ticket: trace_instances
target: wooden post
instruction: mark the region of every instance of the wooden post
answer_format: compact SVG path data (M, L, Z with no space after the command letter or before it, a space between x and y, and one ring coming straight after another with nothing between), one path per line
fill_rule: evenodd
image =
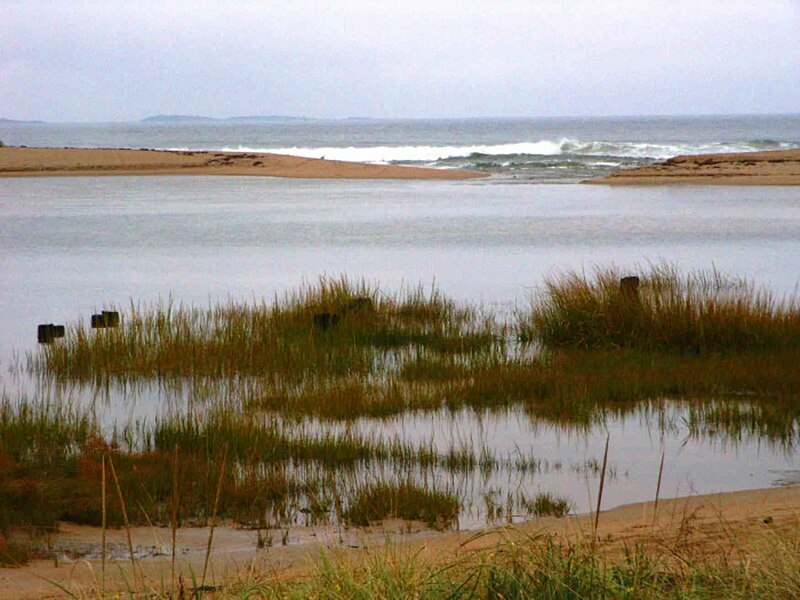
M623 297L627 299L638 299L639 292L640 278L637 276L628 276L622 278L620 281L620 290Z
M55 328L54 324L50 323L51 324L39 324L37 328L37 337L38 343L43 344L50 344L54 341L55 334L54 330Z

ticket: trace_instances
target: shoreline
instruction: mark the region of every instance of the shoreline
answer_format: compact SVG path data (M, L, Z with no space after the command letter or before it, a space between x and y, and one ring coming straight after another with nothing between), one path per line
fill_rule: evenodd
M420 167L361 163L307 158L267 153L130 149L92 148L40 148L0 146L0 177L93 176L150 176L157 175L232 176L261 176L287 178L328 179L458 180L488 177L488 174L471 171L437 169Z
M736 153L693 155L682 155L648 166L619 170L607 176L582 182L594 185L647 185L776 185L787 186L800 185L800 149L788 150Z
M590 539L595 514L587 513L559 518L547 517L510 526L491 526L483 529L438 533L415 523L410 530L405 522L391 520L367 529L352 529L346 535L345 544L339 543L334 527L295 528L292 540L301 535L305 540L284 547L280 545L281 530L271 530L276 539L273 545L259 551L256 547L257 531L224 526L217 527L211 557L213 580L220 582L239 576L251 567L266 576L286 580L307 576L318 564L322 551L352 560L364 560L388 545L401 546L436 563L470 552L490 549L510 536L548 536L553 539L574 542ZM786 486L660 499L655 516L653 501L626 504L600 512L597 550L606 555L622 555L628 548L639 547L655 554L668 552L676 544L689 545L702 556L714 556L730 544L744 557L765 540L778 535L794 536L797 532L800 512L800 484ZM38 559L17 568L0 568L0 600L16 598L64 597L52 580L71 590L88 590L95 583L101 562L99 557L74 557L70 562ZM187 528L178 529L179 554L178 563L185 576L202 571L209 528ZM101 528L64 523L52 540L56 543L71 539L75 547L99 546ZM152 583L170 575L169 551L137 560L137 571ZM151 548L170 542L170 528L132 527L134 547ZM120 556L109 561L107 569L109 589L118 588L124 591L130 566L129 558ZM107 532L109 544L117 548L125 548L125 529L112 529Z

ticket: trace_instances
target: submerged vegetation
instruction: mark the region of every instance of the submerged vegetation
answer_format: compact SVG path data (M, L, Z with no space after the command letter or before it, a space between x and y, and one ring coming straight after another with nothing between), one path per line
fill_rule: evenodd
M466 441L448 448L379 434L369 435L351 426L355 420L384 419L418 412L445 413L517 410L535 422L585 429L607 417L675 401L687 407L686 425L691 435L758 436L792 449L798 440L800 377L800 310L795 300L775 301L767 292L715 272L680 275L673 267L657 266L638 275L637 285L620 285L622 273L610 268L590 278L574 272L549 280L543 292L510 323L474 307L458 305L434 289L413 288L392 296L364 282L328 278L268 303L189 307L167 302L121 309L121 326L93 329L82 322L68 326L65 337L26 356L26 372L48 385L98 389L146 390L152 385L173 402L150 419L108 426L97 422L91 409L57 404L48 398L4 400L0 408L0 542L16 527L51 528L60 520L100 524L100 474L113 462L119 493L109 495L108 523L202 523L217 515L256 529L318 523L369 524L388 517L421 520L436 528L454 527L469 504L445 475L486 476L499 469L520 474L534 473L542 465L536 456L498 456L491 447ZM571 502L542 491L534 497L503 491L504 501L486 492L485 520L567 514Z

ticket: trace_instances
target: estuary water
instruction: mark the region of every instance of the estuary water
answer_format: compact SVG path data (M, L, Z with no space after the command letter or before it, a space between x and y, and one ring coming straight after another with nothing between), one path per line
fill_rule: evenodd
M615 264L623 268L668 260L683 270L714 268L748 278L780 295L795 292L800 276L800 188L709 187L614 188L582 185L509 185L493 180L462 182L322 181L212 177L7 178L0 181L0 346L2 386L11 397L21 383L10 371L36 346L35 327L41 322L75 322L108 305L173 298L177 302L206 305L217 301L270 298L326 274L368 279L389 292L418 284L437 287L452 298L504 314L526 304L550 273ZM578 431L537 423L522 412L407 415L388 422L359 422L360 429L446 447L459 442L488 447L497 457L534 456L545 466L534 473L496 472L486 476L452 478L451 484L470 501L474 512L463 516L462 525L477 525L486 517L488 497L494 494L500 504L507 493L549 491L570 499L576 509L589 510L606 435L610 433L612 477L606 492L607 506L652 498L661 451L666 452L664 495L725 491L786 483L798 479L794 444L771 443L753 432L728 436L706 436L692 429L687 408L667 403L660 411L615 417ZM158 390L101 407L106 422L118 424L165 410Z

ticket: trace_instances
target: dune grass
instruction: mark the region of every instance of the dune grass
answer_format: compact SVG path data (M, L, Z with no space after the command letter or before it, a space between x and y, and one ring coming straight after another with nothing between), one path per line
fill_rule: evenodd
M527 535L509 530L501 541L479 550L463 550L456 556L438 556L397 545L375 550L357 560L340 553L323 553L310 577L259 582L251 579L248 589L268 597L329 599L406 598L432 599L449 598L468 600L502 599L598 599L613 598L636 599L779 599L800 597L800 556L796 531L762 540L753 551L745 551L734 544L730 552L709 556L696 551L669 547L655 548L631 547L620 553L610 553L587 540L561 541L547 535ZM235 584L217 597L234 597L241 588Z

